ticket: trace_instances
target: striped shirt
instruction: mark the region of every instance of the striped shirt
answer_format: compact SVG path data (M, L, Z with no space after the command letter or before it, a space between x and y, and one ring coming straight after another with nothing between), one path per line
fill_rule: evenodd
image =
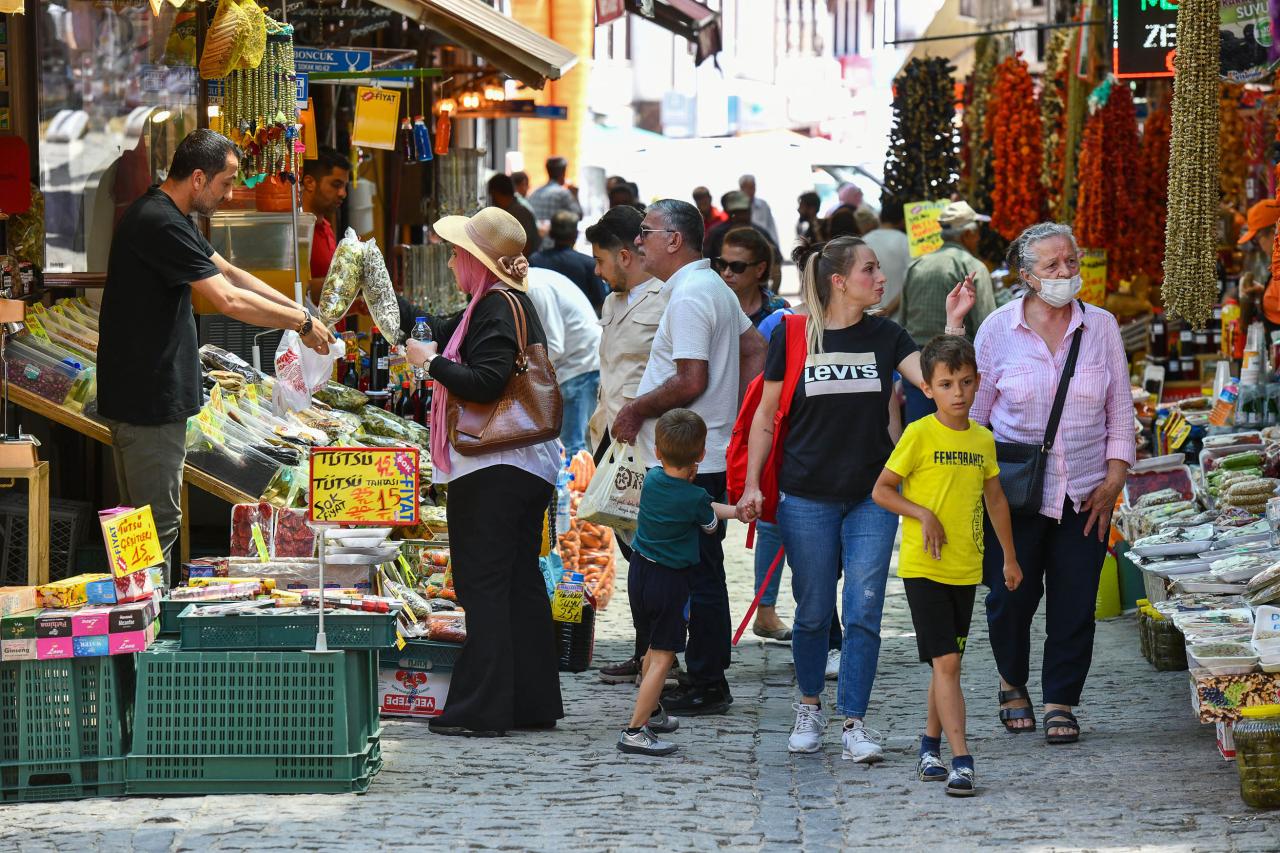
M1070 384L1057 435L1046 466L1041 514L1059 520L1068 495L1077 509L1106 476L1108 459L1117 459L1132 465L1136 458L1132 402L1126 354L1115 317L1103 309L1073 302L1071 322L1055 353L1051 353L1042 338L1025 321L1023 299L1016 299L993 312L980 327L975 342L981 381L971 413L972 419L991 427L997 441L1041 444L1075 328L1084 325L1075 373Z

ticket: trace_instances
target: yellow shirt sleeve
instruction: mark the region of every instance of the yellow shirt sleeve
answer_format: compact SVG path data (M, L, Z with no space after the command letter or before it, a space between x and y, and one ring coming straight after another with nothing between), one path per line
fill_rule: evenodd
M918 466L918 455L920 430L918 427L919 421L908 425L885 465L887 469L905 479Z
M989 430L976 424L973 425L984 431L983 443L984 447L983 451L986 463L984 469L984 478L988 480L999 475L999 469L995 444L993 433Z

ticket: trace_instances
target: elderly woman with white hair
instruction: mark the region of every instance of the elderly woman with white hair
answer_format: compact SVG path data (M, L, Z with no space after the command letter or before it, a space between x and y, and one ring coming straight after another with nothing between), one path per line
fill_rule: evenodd
M1096 599L1113 507L1136 456L1127 357L1115 318L1107 310L1080 302L1079 250L1069 226L1043 222L1026 229L1010 248L1010 262L1025 286L1026 294L993 312L980 327L975 340L981 382L970 416L994 431L1003 480L1020 476L1025 496L1019 513L1014 489L1006 488L1014 514L1014 544L1025 581L1013 592L1002 581L1003 552L988 521L985 531L984 582L989 588L986 605L990 640L1000 677L1000 720L1010 732L1034 731L1036 723L1028 692L1031 624L1042 597L1046 597L1046 629L1041 682L1046 740L1052 744L1077 742L1081 728L1071 709L1078 705L1092 658ZM1029 462L1045 445L1042 479L1029 475L1035 466Z

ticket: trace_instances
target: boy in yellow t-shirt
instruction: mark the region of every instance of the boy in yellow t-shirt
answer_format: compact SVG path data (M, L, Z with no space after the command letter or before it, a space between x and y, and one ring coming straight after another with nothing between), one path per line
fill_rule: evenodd
M999 483L993 434L968 418L980 380L973 345L963 337L943 335L933 338L921 352L922 391L937 403L937 412L908 426L873 488L873 500L884 509L904 517L899 565L917 637L920 659L932 666L926 729L922 737L917 773L921 781L946 781L946 794L968 797L976 793L974 763L965 741L965 707L960 685L960 663L969 630L977 583L982 580L984 501L1005 556L1004 581L1011 591L1020 584L1023 575L1015 557L1008 504ZM943 731L954 755L950 774L939 757Z

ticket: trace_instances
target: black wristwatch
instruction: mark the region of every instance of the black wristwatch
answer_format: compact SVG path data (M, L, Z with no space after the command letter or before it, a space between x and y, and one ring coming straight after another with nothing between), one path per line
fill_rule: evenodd
M309 313L304 314L305 319L301 324L298 330L299 337L306 337L313 331L313 319Z

